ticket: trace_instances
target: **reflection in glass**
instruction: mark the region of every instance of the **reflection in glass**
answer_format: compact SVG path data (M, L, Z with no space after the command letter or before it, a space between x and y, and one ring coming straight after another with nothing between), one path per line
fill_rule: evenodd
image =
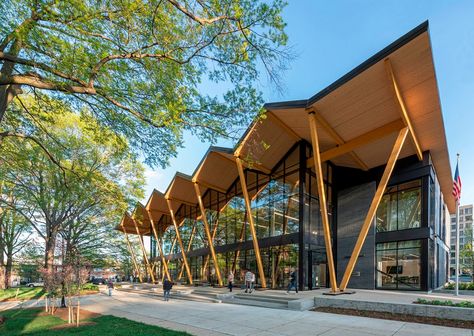
M413 241L383 243L377 245L377 280L376 284L377 288L390 289L399 289L416 290L420 289L420 277L421 265L420 261L421 251L421 240L412 240Z
M376 224L377 232L394 231L421 227L421 180L416 180L395 186L388 187L377 210Z

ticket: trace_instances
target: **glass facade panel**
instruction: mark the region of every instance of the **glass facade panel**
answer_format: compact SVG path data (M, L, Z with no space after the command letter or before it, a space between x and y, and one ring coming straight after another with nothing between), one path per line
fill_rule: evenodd
M421 180L416 180L410 182L387 188L386 192L382 199L377 211L377 215L376 219L377 223L377 232L383 232L417 228L421 226Z
M411 240L413 241L393 242L378 244L376 248L377 258L377 276L376 287L383 289L395 289L420 290L421 258L421 240Z

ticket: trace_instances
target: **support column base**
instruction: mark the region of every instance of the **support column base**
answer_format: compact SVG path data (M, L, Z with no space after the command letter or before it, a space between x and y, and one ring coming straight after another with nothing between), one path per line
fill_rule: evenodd
M339 290L335 292L331 291L322 293L324 295L335 296L349 294L354 294L357 292L355 291L348 290L342 291Z

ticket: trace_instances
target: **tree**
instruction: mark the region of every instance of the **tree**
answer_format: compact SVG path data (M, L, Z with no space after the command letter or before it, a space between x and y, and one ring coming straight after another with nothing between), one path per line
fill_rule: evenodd
M4 285L5 288L10 287L14 256L29 243L29 239L31 235L31 228L23 217L15 211L11 209L5 209L0 216L0 224L2 235L0 238L3 249L0 252L6 256L5 268ZM15 202L12 199L11 202Z
M472 277L472 281L474 282L474 238L472 225L470 228L466 228L464 236L465 238L464 245L460 253L460 258L461 270L465 269L466 271L471 273Z
M2 18L0 24L0 125L12 101L24 91L29 92L47 91L56 97L70 103L77 110L88 107L99 124L128 139L133 151L142 153L149 166L164 165L182 143L183 130L189 130L204 140L213 140L218 136L230 136L249 121L261 107L261 96L255 88L263 69L272 82L276 83L290 56L285 47L287 40L281 15L284 2L280 0L266 1L244 0L124 0L99 1L95 0L5 0L0 3ZM203 84L212 87L211 91L223 93L211 95L202 94Z
M49 132L33 131L33 136L49 148L48 152L56 158L54 164L38 143L15 137L1 143L0 150L1 155L0 176L4 183L4 195L12 192L17 201L13 207L5 198L0 198L0 202L10 207L23 216L45 242L44 264L49 274L53 271L57 236L82 217L86 218L93 213L106 213L111 216L116 215L116 221L127 208L130 200L142 196L143 192L138 186L143 183L143 169L134 156L130 155L126 141L114 135L112 131L97 124L86 110L81 111L81 115L72 112L68 105L47 97L40 97L52 107L56 114L48 124ZM22 101L28 111L42 110L34 98ZM10 124L21 124L21 121L13 120ZM36 111L37 116L42 113Z

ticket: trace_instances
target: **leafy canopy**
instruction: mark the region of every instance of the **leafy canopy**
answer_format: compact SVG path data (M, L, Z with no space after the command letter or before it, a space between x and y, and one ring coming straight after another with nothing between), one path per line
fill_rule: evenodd
M288 39L284 32L285 25L280 14L284 5L284 1L226 0L5 0L0 3L0 63L2 67L0 77L0 88L20 88L24 90L48 90L55 96L70 103L77 111L87 107L98 123L125 137L134 151L142 153L150 166L164 165L182 143L182 132L187 129L204 140L214 140L220 136L233 136L255 116L262 104L261 95L255 87L262 69L276 84L290 54L284 48ZM2 117L1 104L9 101L0 93L0 126ZM215 94L203 94L203 87L211 87Z

